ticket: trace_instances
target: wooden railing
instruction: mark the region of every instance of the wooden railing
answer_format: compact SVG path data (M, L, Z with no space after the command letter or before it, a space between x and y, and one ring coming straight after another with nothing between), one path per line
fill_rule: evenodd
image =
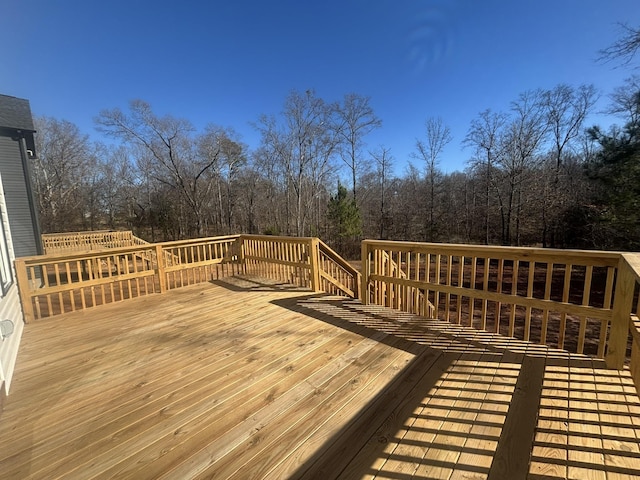
M297 237L242 235L242 262L247 273L266 277L318 291L357 298L359 294L359 272L323 242L316 237Z
M622 254L619 262L613 311L613 322L610 335L610 343L607 354L607 365L619 369L623 364L627 353L628 336L631 335L631 342L630 369L637 391L640 392L640 254Z
M434 316L444 320L523 339L600 357L609 356L608 364L620 363L611 357L612 343L606 351L610 327L614 318L614 285L621 255L614 252L579 251L521 248L372 241L363 241L363 282L361 299L365 302L379 304L402 310L426 314L426 305L417 300L421 292L434 306ZM393 270L385 260L387 256L401 268ZM406 279L400 274L400 270L407 273Z
M408 291L404 292L410 300L402 304L406 307L401 310L432 318L435 316L435 308L423 290L418 288L408 287ZM409 278L406 271L407 266L402 264L393 260L392 256L386 252L381 251L377 260L379 271L384 272L390 277L404 279ZM394 308L400 309L399 296L395 296ZM383 299L379 296L377 303L383 305L385 304ZM387 292L381 292L378 293L385 296Z
M234 275L240 272L240 255L239 235L194 239L156 244L156 258L163 258L162 271L166 280L166 290L173 289Z
M309 288L315 291L319 290L319 282L317 272L317 256L313 254L314 248L314 239L310 237L299 237L244 235L241 238L241 261L246 273L280 281L305 288Z
M83 309L242 273L266 277L313 290L362 299L363 303L372 303L526 340L605 358L610 367L619 368L629 359L636 383L640 386L640 299L640 255L607 252L374 241L364 241L362 245L362 275L319 239L246 235L235 235L153 244L144 243L124 247L16 259L16 270L26 321ZM129 232L100 232L104 241L107 234L125 233L112 242L136 240Z
M352 265L347 262L338 254L323 242L319 239L318 244L320 283L320 291L336 295L345 295L354 298L358 298L360 293L360 288L361 274Z
M169 242L88 252L48 255L18 258L15 262L18 284L26 322L33 320L88 308L164 291L231 275L239 272L238 251L238 236L226 236L176 242Z
M169 290L241 273L258 275L327 293L357 297L359 273L317 238L305 238L238 235L152 244L136 241L133 235L129 239L137 245L123 248L99 249L21 258L16 260L16 271L26 321L43 318Z
M44 254L55 254L118 248L122 248L137 245L146 244L146 242L133 235L132 231L114 231L104 230L102 231L76 232L55 233L42 235L42 241Z

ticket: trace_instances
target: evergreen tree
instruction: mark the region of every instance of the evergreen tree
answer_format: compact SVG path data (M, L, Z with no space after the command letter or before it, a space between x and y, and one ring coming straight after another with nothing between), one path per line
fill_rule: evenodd
M614 127L607 135L597 127L590 129L589 134L600 144L601 149L592 161L587 164L589 175L599 187L595 196L595 202L599 212L598 220L602 242L601 248L619 248L633 250L640 250L640 126L635 122L630 122L622 129Z
M351 243L357 243L362 233L362 226L360 212L357 206L355 199L348 197L347 189L338 182L338 190L336 194L331 196L328 205L328 213L329 221L331 226L332 236L337 247L342 253L350 256L354 253L348 248Z

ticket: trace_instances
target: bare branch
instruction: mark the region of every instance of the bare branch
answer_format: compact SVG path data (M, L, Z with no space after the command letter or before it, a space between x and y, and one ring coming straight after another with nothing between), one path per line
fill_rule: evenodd
M634 28L624 23L618 23L619 26L622 31L622 36L618 40L608 47L599 51L599 55L598 60L606 62L621 60L623 66L628 66L632 61L640 47L640 28Z

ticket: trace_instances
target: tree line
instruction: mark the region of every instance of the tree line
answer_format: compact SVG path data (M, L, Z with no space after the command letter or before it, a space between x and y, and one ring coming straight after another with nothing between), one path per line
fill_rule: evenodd
M349 256L355 255L361 237L402 240L613 249L640 249L640 231L638 217L640 178L640 77L634 76L612 93L608 112L619 116L622 123L608 130L584 124L599 97L594 85L564 86L522 92L505 111L485 110L472 119L462 143L469 158L466 169L446 174L441 167L443 149L453 140L450 129L440 117L427 118L406 170L398 174L392 150L383 145L371 146L366 141L381 124L367 97L352 92L337 102L325 101L312 90L290 92L279 115L262 115L254 124L261 137L258 147L250 151L233 129L212 124L197 132L189 120L156 114L150 105L141 100L131 101L127 110L107 109L96 117L97 128L114 140L109 144L94 142L73 123L48 117L36 117L38 156L31 165L43 232L126 228L151 241L244 232L321 237Z

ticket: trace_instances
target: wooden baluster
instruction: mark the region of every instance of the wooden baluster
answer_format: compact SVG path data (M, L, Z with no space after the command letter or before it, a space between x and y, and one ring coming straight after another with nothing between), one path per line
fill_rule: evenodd
M530 260L528 263L527 295L527 298L533 298L533 293L535 270L535 261ZM525 319L524 336L524 341L529 341L530 337L531 323L531 319L532 307L528 306L526 309Z
M83 286L82 285L84 281L84 279L82 275L82 264L80 260L76 260L76 269L78 277L79 284L81 285L80 288L79 288L82 310L86 309L85 287Z
M54 271L55 286L60 286L62 282L61 283L59 264L57 263L53 263ZM64 303L62 293L63 292L59 292L57 295L60 313L65 313Z
M568 303L569 299L570 291L570 287L572 271L572 264L565 264L565 271L563 287L562 303ZM567 314L562 312L560 322L558 342L558 348L562 349L564 348L564 344L566 332Z
M582 306L589 306L590 302L591 285L592 281L593 267L592 265L587 265L585 271L585 277L583 289L582 302ZM577 353L582 354L584 351L585 339L586 335L587 317L582 315L580 318L580 324L578 336Z
M419 288L414 288L414 313L419 315L426 316L426 303L423 298L421 301ZM420 281L421 255L418 251L414 256L415 260L414 273L414 279L417 283Z
M440 285L441 267L441 254L437 253L439 254L435 254L436 259L435 263L434 274L434 285ZM439 306L440 298L440 291L436 288L434 291L434 301L435 317L439 319L440 304Z
M484 261L483 274L483 292L488 292L488 284L490 268L491 258L486 257L482 260ZM481 329L486 330L487 317L488 305L488 301L485 297L483 300L482 298L481 323Z
M477 261L477 256L473 256L471 260L470 285L469 310L469 327L473 327L474 318L475 312L475 295L474 291L476 288Z
M607 267L607 275L605 289L605 296L603 306L604 309L612 309L613 288L615 269L614 267ZM598 358L604 358L606 342L608 330L608 322L602 321L601 323L598 350L597 354Z
M551 289L553 278L553 272L554 266L553 262L548 262L546 266L545 289L544 296L544 300L550 300ZM548 328L549 313L549 309L545 309L543 312L543 315L541 327L541 335L540 344L546 345L546 339Z
M70 261L66 261L65 264L65 271L67 278L67 282L71 284L72 283L74 283L71 274L71 268ZM75 295L73 290L69 291L70 298L71 312L76 311L75 299Z
M451 286L452 282L452 268L453 256L448 254L447 260L446 281L446 286ZM448 291L445 296L445 321L450 322L450 309L451 295Z
M514 260L512 266L512 279L511 294L517 297L518 295L518 290L519 268L520 260ZM510 309L509 328L509 336L514 338L515 334L515 328L516 310L517 306L514 298L514 301L511 305Z
M499 258L498 261L497 284L497 293L501 294L503 290L502 285L503 281L504 267L505 258ZM502 304L500 301L497 301L495 307L495 324L494 333L500 333L501 308Z
M464 287L464 279L465 257L460 255L459 259L458 280L457 287ZM456 307L457 324L459 325L463 322L461 320L462 314L462 306L463 298L460 292L457 296Z

